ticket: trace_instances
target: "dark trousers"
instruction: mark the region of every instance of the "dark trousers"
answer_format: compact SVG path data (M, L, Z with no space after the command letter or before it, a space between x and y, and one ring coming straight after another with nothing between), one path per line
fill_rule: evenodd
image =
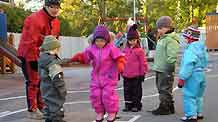
M160 103L162 104L166 104L164 105L171 103L173 103L173 97L172 93L174 80L174 73L172 72L168 73L170 72L156 72L156 86L158 90Z
M124 95L125 105L127 108L138 107L136 108L141 109L142 105L141 101L142 99L142 81L140 81L138 77L132 78L128 78L124 77Z

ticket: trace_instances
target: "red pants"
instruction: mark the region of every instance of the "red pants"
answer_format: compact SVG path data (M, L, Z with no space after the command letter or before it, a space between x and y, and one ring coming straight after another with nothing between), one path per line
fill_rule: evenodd
M41 110L43 109L43 104L41 95L40 90L40 82L39 75L37 70L33 70L31 67L29 62L25 62L27 61L23 58L20 58L22 62L22 69L26 82L26 93L27 99L28 111L33 112L31 111L36 111L37 109L37 108Z

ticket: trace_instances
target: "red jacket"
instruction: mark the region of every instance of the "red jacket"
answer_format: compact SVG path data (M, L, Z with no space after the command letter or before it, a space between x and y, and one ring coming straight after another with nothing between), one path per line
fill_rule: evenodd
M22 33L21 39L19 45L17 55L23 57L28 61L37 61L39 57L39 48L43 42L44 36L49 35L53 35L58 37L60 32L60 23L58 19L57 18L53 18L46 13L45 9L41 9L41 10L32 14L25 19L23 28Z
M129 78L133 78L139 76L145 75L148 71L148 66L147 59L144 53L144 50L142 48L138 47L130 48L131 47L126 47L123 52L125 53L126 59L126 64L122 75L125 77Z

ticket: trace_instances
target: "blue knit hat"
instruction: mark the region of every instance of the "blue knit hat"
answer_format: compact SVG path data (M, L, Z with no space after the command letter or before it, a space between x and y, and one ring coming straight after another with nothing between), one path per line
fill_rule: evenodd
M108 27L106 27L103 25L98 25L95 29L93 37L93 44L97 38L99 38L104 39L108 44L110 41L110 37L109 32L107 28Z

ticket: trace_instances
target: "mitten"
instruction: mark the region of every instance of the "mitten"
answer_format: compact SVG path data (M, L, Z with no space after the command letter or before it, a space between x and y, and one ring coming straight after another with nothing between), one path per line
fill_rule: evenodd
M122 74L124 70L125 62L126 62L124 57L119 57L116 62L118 70L118 72Z
M36 71L37 73L38 69L38 61L30 61L29 63L32 70Z
M179 79L178 83L178 87L181 88L185 85L184 84L185 81L181 79Z
M84 54L82 53L78 53L70 59L70 62L79 62L83 64L85 63Z

